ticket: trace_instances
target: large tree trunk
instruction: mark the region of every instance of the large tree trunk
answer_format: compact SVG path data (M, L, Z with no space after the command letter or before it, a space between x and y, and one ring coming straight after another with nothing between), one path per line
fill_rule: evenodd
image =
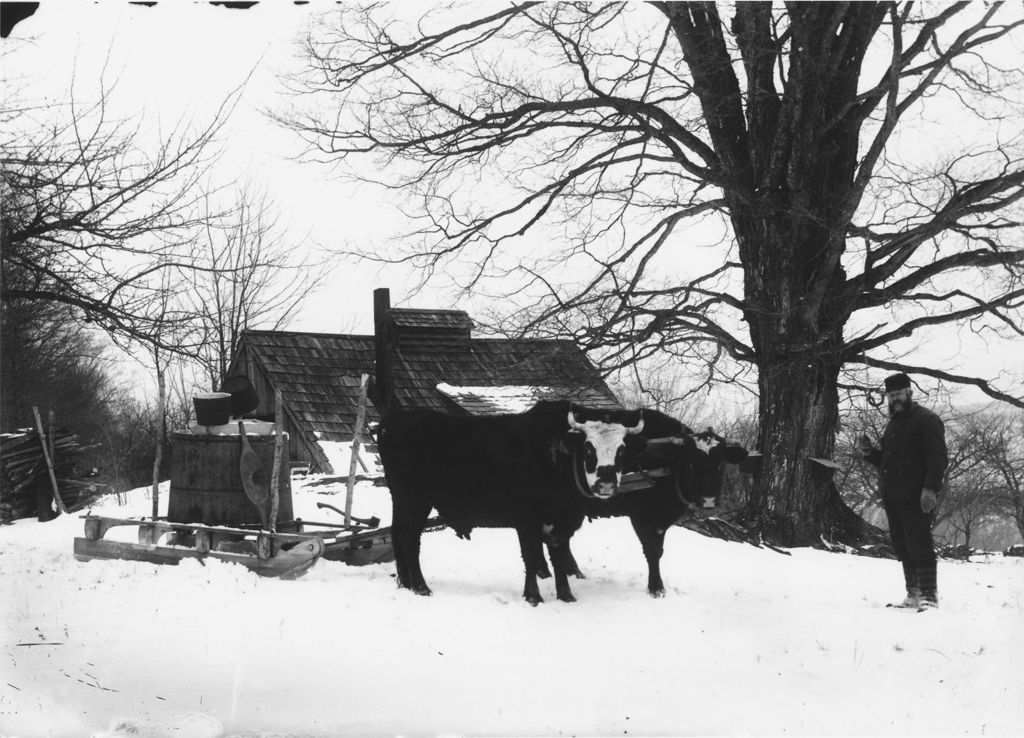
M762 364L759 379L760 396L758 449L764 454L761 469L756 477L748 517L767 538L782 545L793 546L820 544L823 536L830 541L854 545L879 539L880 531L867 523L843 502L827 467L812 459L833 460L839 411L837 384L839 365L826 340L816 352L773 358Z
M824 218L809 222L795 209L766 208L750 213L737 206L733 218L742 251L748 258L746 269L747 318L757 356L759 376L759 448L763 459L750 504L749 519L772 541L786 546L820 545L822 538L851 545L880 540L880 531L864 521L843 502L826 467L811 459L833 460L839 412L838 379L843 360L843 327L850 312L838 288L847 278L835 254L843 249L843 235ZM827 212L827 206L820 202L819 212Z
M814 474L812 458L830 458L834 447L838 405L835 383L838 369L823 362L796 358L785 361L777 361L763 367L760 375L759 446L765 460L755 486L755 512L762 525L777 534L785 544L796 545L817 542L820 531L829 529L824 521L830 516L829 481Z
M679 40L703 107L744 271L744 311L756 357L760 384L759 437L763 461L750 508L763 533L786 545L815 544L827 535L847 543L862 536L864 525L842 502L830 478L813 475L811 458L832 459L838 415L838 376L842 361L842 332L852 310L850 298L841 296L847 279L841 263L855 206L860 120L854 113L864 52L887 11L883 4L809 3L789 5L792 50L787 80L778 88L771 6L763 3L739 3L731 25L743 60L747 90L740 91L722 35L713 31L721 24L715 4L679 3L662 6Z

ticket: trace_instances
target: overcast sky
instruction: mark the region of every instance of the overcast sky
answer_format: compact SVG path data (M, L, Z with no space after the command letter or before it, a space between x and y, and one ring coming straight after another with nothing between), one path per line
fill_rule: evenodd
M297 136L265 118L260 110L276 104L282 89L277 75L300 68L295 43L311 19L333 4L316 2L302 6L284 2L263 2L245 11L212 6L205 2L163 3L151 8L112 1L92 3L45 0L35 15L18 25L7 42L16 52L5 54L4 76L28 82L24 96L64 101L73 85L76 97L87 100L94 96L101 81L114 89L109 99L114 116L129 118L141 115L154 136L184 120L207 123L223 100L243 84L241 102L228 125L225 156L211 176L220 183L249 181L255 189L265 189L280 210L287 240L300 250L312 243L338 248L355 242L377 242L400 233L402 222L395 208L376 192L332 179L329 171L312 164L297 164L292 160L302 149ZM308 300L292 325L292 329L343 332L372 332L371 292L374 287L390 286L393 304L405 298L413 277L405 270L349 264L337 268L326 290ZM962 361L986 366L999 363L1020 376L1024 367L1024 340L1015 345L964 350L952 332L948 340L928 347L931 359L954 371ZM442 294L427 292L415 298L415 307L448 307Z

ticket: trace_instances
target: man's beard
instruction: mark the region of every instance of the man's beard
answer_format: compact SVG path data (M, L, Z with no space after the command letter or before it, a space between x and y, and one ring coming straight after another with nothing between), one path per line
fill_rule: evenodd
M900 414L906 411L909 405L907 401L900 399L893 400L888 403L889 416Z

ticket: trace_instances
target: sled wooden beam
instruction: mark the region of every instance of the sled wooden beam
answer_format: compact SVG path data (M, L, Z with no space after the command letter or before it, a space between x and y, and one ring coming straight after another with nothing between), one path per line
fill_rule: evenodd
M86 515L84 519L84 537L74 539L74 556L81 561L100 559L122 559L174 565L185 559L213 558L230 563L237 563L263 576L286 578L294 578L305 572L323 555L325 547L324 538L316 534L276 533L260 530L178 523L161 520L114 518ZM109 540L104 538L110 530L119 527L137 527L138 543ZM161 544L163 536L170 533L176 534L173 540Z
M103 537L111 528L121 526L147 526L159 529L164 533L173 531L188 532L204 531L215 535L252 536L256 535L259 531L252 529L239 528L220 526L208 526L200 524L179 523L162 520L119 518L100 516L86 515L81 517L85 521L86 529L86 537L94 539ZM293 533L273 533L273 537L287 542L298 541L309 539L308 535Z
M319 538L305 538L302 543L268 557L242 553L209 550L204 552L198 548L152 545L84 538L74 538L74 555L80 562L98 559L116 559L138 561L164 565L176 565L186 559L216 559L229 563L239 564L260 575L287 579L296 578L310 568L323 553L324 545Z

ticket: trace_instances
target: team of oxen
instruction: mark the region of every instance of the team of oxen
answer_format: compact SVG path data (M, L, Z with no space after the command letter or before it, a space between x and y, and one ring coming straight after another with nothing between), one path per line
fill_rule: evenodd
M575 601L568 575L580 575L569 542L586 517L629 517L648 564L648 590L653 597L665 594L660 568L666 530L694 509L716 507L720 493L724 464L741 462L748 452L711 431L695 432L670 416L648 409L612 412L572 406L568 401L542 401L524 413L493 416L460 416L429 410L403 410L385 416L378 429L378 445L393 503L392 534L399 586L423 595L431 594L420 566L420 538L433 508L460 537L468 538L474 527L513 528L517 531L525 570L524 598L534 605L542 601L537 578L550 575L543 554L546 544L553 569L558 600ZM647 488L620 491L623 473L669 468L670 474L649 478Z

